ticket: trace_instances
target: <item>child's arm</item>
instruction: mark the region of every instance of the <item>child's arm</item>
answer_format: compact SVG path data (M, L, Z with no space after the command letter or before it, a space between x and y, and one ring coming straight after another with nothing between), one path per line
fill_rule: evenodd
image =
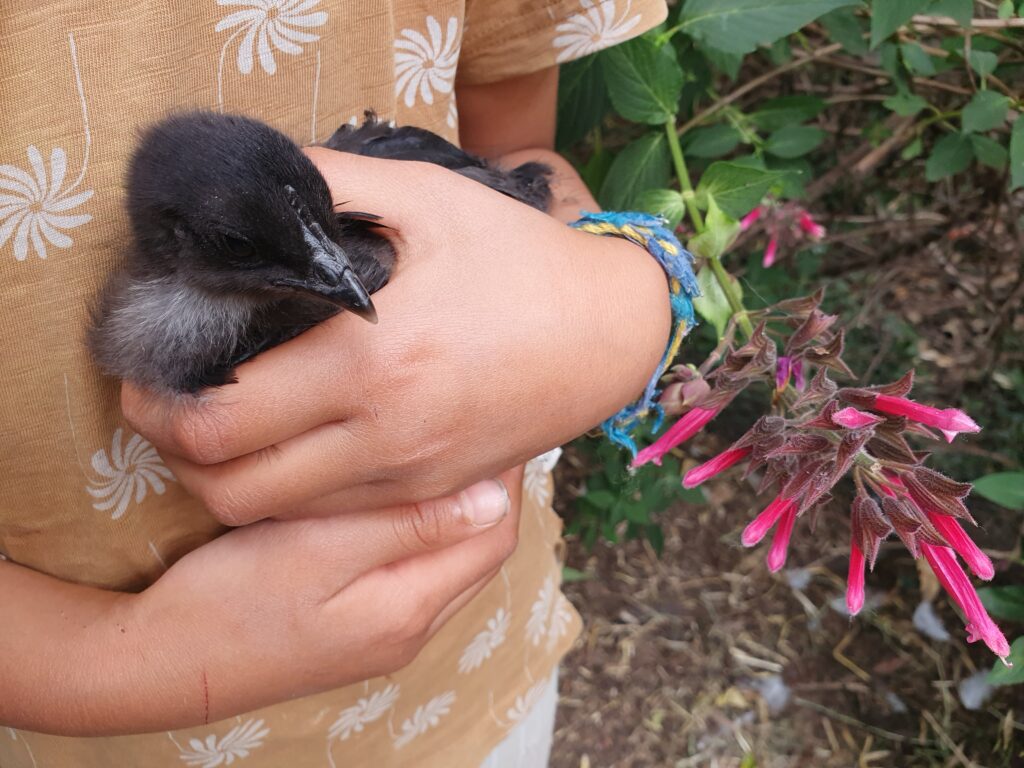
M433 633L482 588L516 546L521 473L511 472L502 477L508 492L492 480L481 483L465 495L409 507L366 513L350 512L326 519L288 522L269 521L232 532L188 554L146 591L135 596L67 583L8 562L0 562L0 723L22 729L66 735L106 735L148 732L199 725L286 700L396 671L411 661ZM475 513L491 518L488 526Z

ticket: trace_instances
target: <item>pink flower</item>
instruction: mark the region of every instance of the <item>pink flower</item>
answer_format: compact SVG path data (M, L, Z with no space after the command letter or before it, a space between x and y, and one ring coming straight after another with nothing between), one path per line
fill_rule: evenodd
M780 570L786 562L788 547L795 521L797 509L795 503L791 503L782 514L781 519L775 532L766 560L769 570L774 573Z
M752 227L761 217L764 211L764 207L759 205L754 208L745 216L740 221L740 231L746 231Z
M1010 652L1010 647L1005 637L986 611L966 574L957 562L952 549L921 542L921 549L930 566L940 582L960 608L965 616L969 643L980 639L1008 666L1007 658Z
M794 381L794 385L797 390L802 392L805 388L806 382L803 367L804 362L802 358L797 358L792 363L791 368Z
M846 602L848 613L852 616L857 615L863 607L865 599L865 556L855 539L851 538L849 566L847 585Z
M792 370L792 358L784 355L778 358L776 364L775 378L776 390L780 391L786 388L789 382Z
M945 436L948 442L952 442L956 435L962 432L975 433L981 431L981 427L962 411L954 408L940 409L924 405L903 397L878 394L872 407L876 410L890 415L903 416L920 423L940 430Z
M716 416L719 409L711 409L695 407L685 414L654 443L639 452L632 463L631 468L636 468L652 461L660 467L663 456L683 442L694 436Z
M683 480L683 486L688 489L695 488L712 477L724 471L744 459L750 454L752 449L748 447L744 448L726 450L711 459L688 471Z
M805 210L801 212L798 220L798 224L801 230L809 237L814 240L820 240L825 236L826 232L825 228L819 224L815 222L810 213Z
M795 507L795 500L777 496L744 530L741 537L742 544L746 547L751 547L759 543L778 520L780 516L788 510Z
M980 550L973 540L969 537L955 518L929 509L925 509L928 518L943 537L963 560L977 577L987 581L992 579L994 575L994 567L991 560Z
M838 411L832 415L832 420L836 425L851 429L857 429L879 423L884 420L876 415L865 412L852 407L847 407Z
M765 250L762 263L764 268L769 268L774 264L776 257L779 243L777 235L772 235Z

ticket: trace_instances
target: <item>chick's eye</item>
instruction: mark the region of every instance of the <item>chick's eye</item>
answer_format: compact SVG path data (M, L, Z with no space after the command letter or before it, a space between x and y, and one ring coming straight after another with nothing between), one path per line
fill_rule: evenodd
M243 238L230 235L225 235L221 238L223 247L231 257L242 260L251 258L254 254L254 248L251 242Z

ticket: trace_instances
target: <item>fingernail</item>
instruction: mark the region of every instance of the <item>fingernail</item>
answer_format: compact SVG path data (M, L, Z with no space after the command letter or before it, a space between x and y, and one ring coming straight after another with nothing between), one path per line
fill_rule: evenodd
M461 512L468 523L476 527L489 527L494 525L504 518L508 513L510 504L507 490L503 482L497 479L492 479L477 483L461 493L459 500Z

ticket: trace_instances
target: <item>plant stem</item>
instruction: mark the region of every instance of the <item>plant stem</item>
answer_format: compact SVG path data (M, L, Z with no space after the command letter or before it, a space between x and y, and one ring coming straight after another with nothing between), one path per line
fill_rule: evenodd
M707 260L710 267L726 298L740 328L748 338L752 336L753 328L741 298L735 288L729 274L725 269L719 258L713 257Z
M704 223L699 209L693 196L693 188L684 159L676 129L675 116L671 116L666 120L665 129L676 172L683 194L683 199L697 234L704 232Z

